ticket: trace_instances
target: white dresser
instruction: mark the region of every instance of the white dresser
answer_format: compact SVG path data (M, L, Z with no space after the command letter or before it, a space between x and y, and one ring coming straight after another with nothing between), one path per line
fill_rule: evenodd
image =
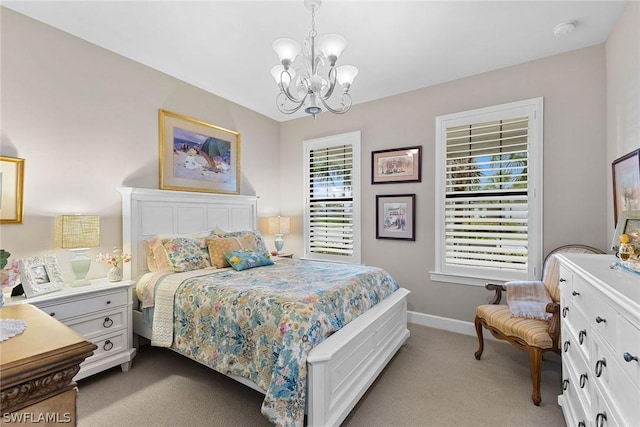
M610 255L567 254L560 255L561 323L560 347L562 352L562 393L558 398L568 427L639 426L640 420L640 275L618 267L611 269L617 259Z
M62 290L26 299L24 296L14 297L5 302L5 306L28 303L33 305L71 328L98 347L92 356L86 359L80 366L80 370L73 380L78 380L118 365L126 372L129 368L136 352L132 344L132 281L109 282L105 279L91 280L91 285L79 287L64 287Z

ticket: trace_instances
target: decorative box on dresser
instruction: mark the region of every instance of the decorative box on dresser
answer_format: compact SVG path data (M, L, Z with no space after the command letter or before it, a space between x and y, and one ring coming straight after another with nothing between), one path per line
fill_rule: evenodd
M26 325L24 331L0 343L0 406L1 418L0 425L5 424L14 426L31 425L77 425L76 409L77 389L73 378L80 368L81 362L91 355L96 347L70 328L52 318L34 306L26 304L0 308L0 318L5 319L13 319L21 321Z
M46 313L65 324L97 346L93 356L86 359L74 379L78 380L119 365L124 373L128 370L137 351L133 346L132 309L132 281L109 282L105 279L90 280L90 285L78 287L65 286L62 290L29 298L23 296L13 297L4 304L8 306L27 303L36 306Z
M561 311L562 393L558 398L568 427L640 426L640 275L616 266L616 257L609 255L559 254L560 265Z

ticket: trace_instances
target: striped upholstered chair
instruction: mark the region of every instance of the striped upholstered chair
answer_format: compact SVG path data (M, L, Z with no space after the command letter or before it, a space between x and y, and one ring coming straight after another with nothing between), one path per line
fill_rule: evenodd
M505 304L500 305L503 291L507 291L507 284L489 284L485 286L488 290L495 291L495 295L489 304L478 306L475 319L475 326L479 343L479 348L475 353L476 359L480 360L484 348L483 327L490 331L494 337L507 341L515 347L530 352L530 367L533 386L532 400L537 407L541 401L540 389L542 356L544 352L551 351L560 353L558 344L560 332L560 313L559 264L554 255L558 253L605 253L598 249L583 245L566 245L553 250L545 260L542 281L553 302L546 305L546 312L551 314L550 320L542 320L520 317L512 317L509 306Z

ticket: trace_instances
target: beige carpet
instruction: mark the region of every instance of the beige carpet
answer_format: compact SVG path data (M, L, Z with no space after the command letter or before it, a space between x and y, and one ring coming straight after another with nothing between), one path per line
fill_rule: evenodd
M473 354L477 348L477 338L410 324L411 336L406 345L402 348L345 421L343 426L475 426L525 426L565 427L561 409L557 404L557 396L560 392L560 358L555 355L545 356L542 377L542 403L538 408L532 404L528 354L501 342L485 339L485 350L481 361L475 360ZM269 426L260 413L262 395L197 363L180 356L169 350L143 346L139 351L129 372L124 374L117 367L79 382L78 414L80 427L144 426Z

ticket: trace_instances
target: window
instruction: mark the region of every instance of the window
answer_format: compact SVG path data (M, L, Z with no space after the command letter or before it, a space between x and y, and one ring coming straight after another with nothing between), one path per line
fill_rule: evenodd
M431 276L433 280L482 285L488 281L529 280L540 277L542 260L542 112L543 102L541 97L529 100L444 116L436 117L436 181L437 185L436 216L436 270Z
M304 230L305 244L304 257L312 259L327 260L342 262L360 263L360 131L304 141L305 153L305 201Z

